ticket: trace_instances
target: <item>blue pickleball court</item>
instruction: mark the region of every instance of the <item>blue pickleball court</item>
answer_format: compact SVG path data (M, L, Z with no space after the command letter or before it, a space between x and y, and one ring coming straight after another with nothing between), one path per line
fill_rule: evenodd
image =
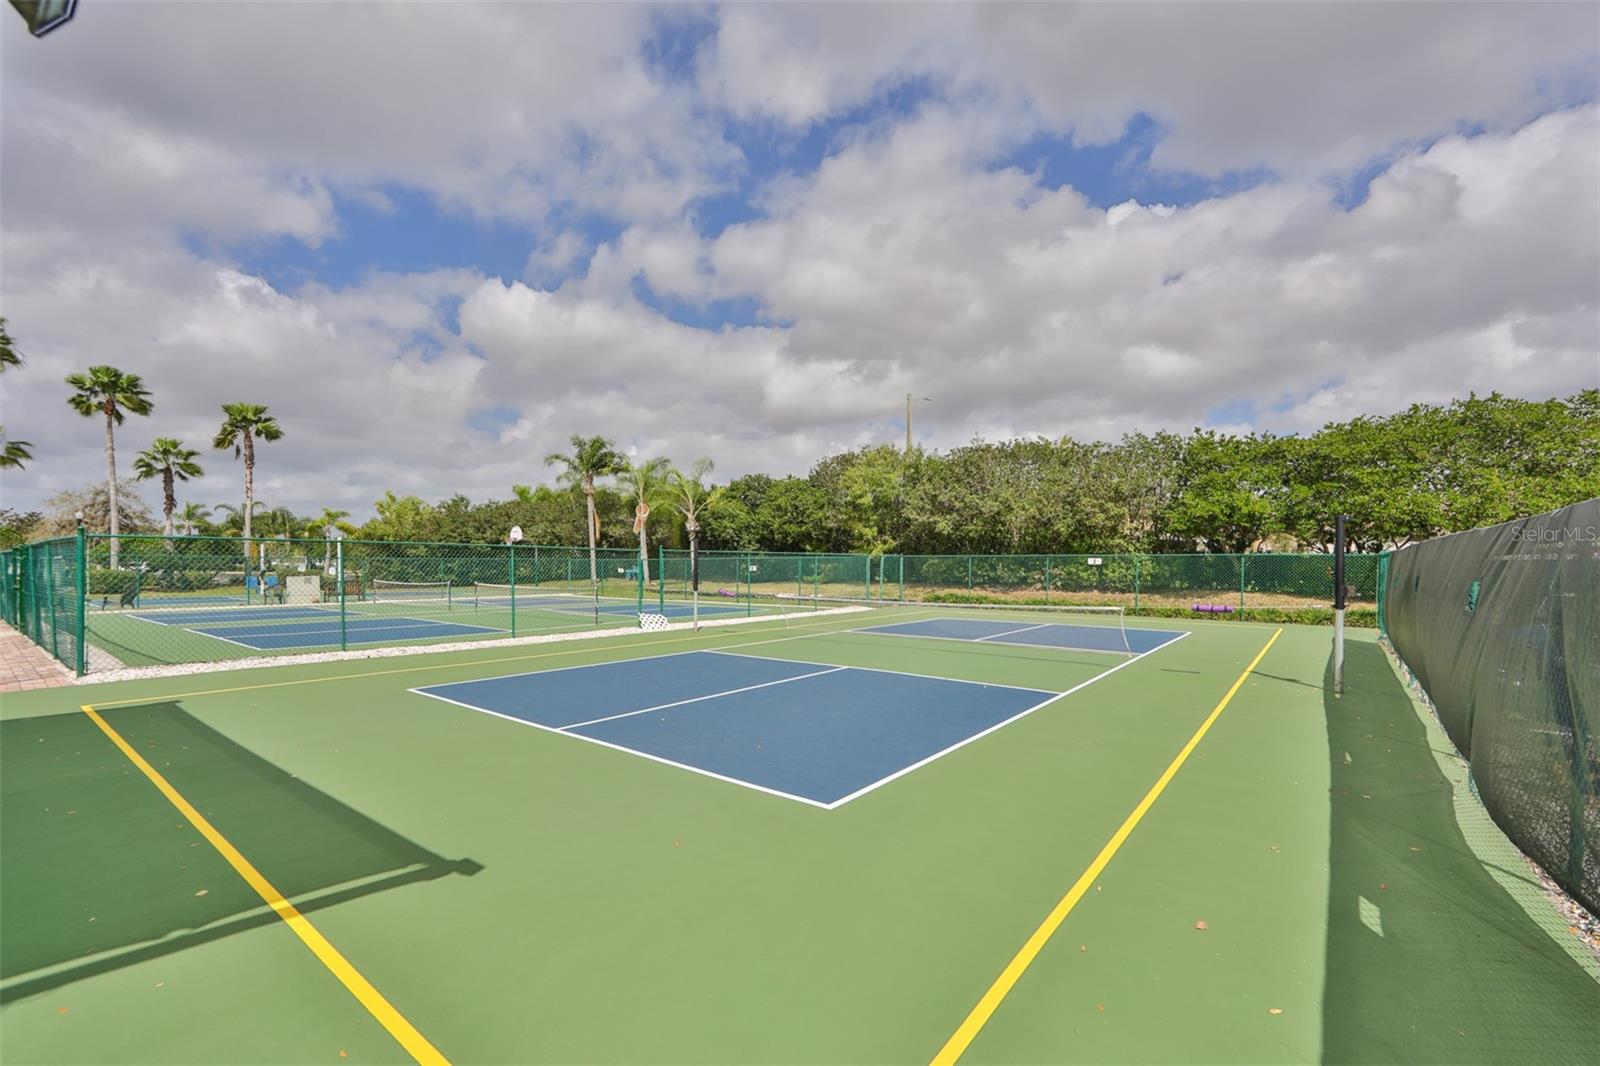
M418 688L414 693L578 738L719 779L824 808L834 808L1056 699L1057 692L719 652L688 653Z

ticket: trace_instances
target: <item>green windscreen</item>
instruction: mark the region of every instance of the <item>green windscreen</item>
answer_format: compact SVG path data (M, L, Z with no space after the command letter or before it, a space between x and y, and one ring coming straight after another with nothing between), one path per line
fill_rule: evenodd
M1382 621L1395 650L1430 697L1448 734L1468 762L1484 805L1508 836L1589 910L1600 913L1600 756L1595 729L1600 713L1600 498L1530 518L1440 538L1394 552L1388 562Z

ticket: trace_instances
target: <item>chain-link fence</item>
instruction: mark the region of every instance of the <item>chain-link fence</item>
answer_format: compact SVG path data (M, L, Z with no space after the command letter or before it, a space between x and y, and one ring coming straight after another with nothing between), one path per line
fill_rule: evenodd
M646 567L635 549L260 538L121 535L89 534L31 545L4 554L3 617L80 674L124 667L204 662L267 655L482 640L627 625L644 609L683 619L691 614L690 552L658 548ZM918 601L958 599L1189 608L1325 607L1332 598L1332 559L1325 555L1130 555L938 556L700 551L699 616L711 618L816 608L835 600ZM1348 557L1349 598L1355 603L1376 602L1378 556Z
M126 535L116 538L115 565L109 535L91 534L85 538L84 627L88 648L85 672L126 667L215 661L249 657L486 640L636 625L645 590L636 551L606 549L589 550L503 544L464 544Z
M1429 697L1448 735L1469 764L1475 787L1489 813L1514 842L1591 911L1600 914L1600 740L1596 720L1600 704L1600 498L1546 514L1432 540L1396 551L1387 562L1383 620L1394 650Z
M1331 554L1039 555L817 555L752 552L699 552L703 593L709 584L725 592L800 598L867 598L875 600L916 601L963 596L986 599L1154 607L1226 606L1233 608L1327 608L1333 599ZM1346 563L1347 597L1354 605L1377 603L1378 555L1348 555ZM663 580L673 591L688 588L689 552L661 551Z
M39 542L3 552L0 564L5 586L0 595L0 610L5 622L37 643L74 672L84 673L86 648L83 636L84 610L81 592L83 571L82 542L77 536Z

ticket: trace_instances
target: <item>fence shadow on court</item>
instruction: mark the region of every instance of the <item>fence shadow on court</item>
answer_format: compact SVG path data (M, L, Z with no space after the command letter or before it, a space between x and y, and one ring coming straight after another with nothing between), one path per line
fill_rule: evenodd
M86 714L74 714L0 721L0 751L4 751L0 827L7 853L0 874L0 1002L9 1002L97 974L176 952L279 920L205 839L105 737ZM449 873L471 876L483 868L471 859L448 860L409 840L243 748L187 713L178 702L156 702L100 712L107 721L304 913Z
M1428 732L1377 644L1358 640L1347 645L1345 698L1332 698L1331 662L1324 689L1331 764L1330 883L1323 1024L1323 1057L1326 1062L1591 1062L1600 1042L1600 985L1533 921L1494 874L1536 887L1537 881L1519 859L1488 868L1456 817L1454 787L1438 765Z

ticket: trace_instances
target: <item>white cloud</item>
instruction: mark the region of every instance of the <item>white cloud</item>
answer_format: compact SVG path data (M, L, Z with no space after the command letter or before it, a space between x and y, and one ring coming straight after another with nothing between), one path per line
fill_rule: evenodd
M3 422L39 459L5 481L6 506L27 505L100 476L99 433L65 409L64 375L103 360L146 375L158 408L118 434L124 462L158 432L208 443L225 399L269 403L288 433L262 452L263 493L302 510L337 504L361 514L385 490L481 498L550 476L541 459L573 433L604 432L635 453L716 458L720 474L800 471L831 450L898 438L905 391L936 398L917 414L918 438L944 448L983 435L1184 429L1247 400L1264 412L1257 428L1289 430L1479 390L1545 398L1600 383L1600 120L1593 104L1550 111L1551 86L1594 60L1593 7L1204 6L742 7L723 10L689 77L653 68L640 45L673 12L611 6L326 6L309 34L301 10L275 5L99 5L40 47L3 19L5 110L0 123L0 296L29 366L5 378ZM219 249L283 237L312 247L339 234L338 195L399 214L390 186L425 190L447 209L528 231L524 279L460 270L370 274L357 284L274 287ZM1282 179L1181 207L1127 200L1109 209L998 161L1041 129L1109 141L1141 110L1165 124L1159 162L1209 173L1266 164ZM750 176L755 217L709 236L697 228L696 199L742 174L723 125L732 116L786 144L890 88L921 79L934 90L912 113L870 112L835 132L817 169ZM753 300L763 324L697 328L671 321L634 298L635 277L671 301ZM1413 142L1372 183L1366 202L1347 212L1329 202L1349 168ZM208 449L208 475L188 495L210 503L238 496L238 464ZM614 229L602 239L583 225L595 216Z

